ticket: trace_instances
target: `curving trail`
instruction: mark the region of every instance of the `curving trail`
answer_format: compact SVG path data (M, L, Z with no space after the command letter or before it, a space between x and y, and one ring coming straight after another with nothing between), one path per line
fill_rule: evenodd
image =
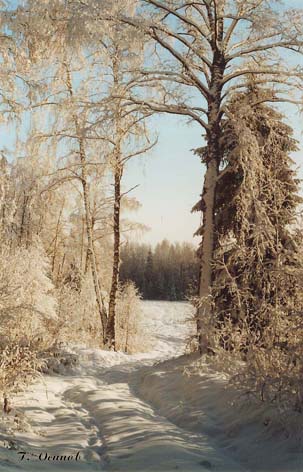
M138 394L145 372L151 372L153 365L181 355L184 351L186 340L192 329L191 323L184 321L190 316L190 307L184 303L162 302L143 302L145 329L153 338L151 351L143 354L129 355L79 348L80 366L70 375L45 376L44 383L36 383L28 393L19 400L18 409L22 409L31 420L32 430L16 434L9 450L3 434L0 438L2 445L0 452L0 471L18 471L22 470L39 471L82 470L87 472L97 470L139 472L152 471L168 472L177 470L187 472L215 470L225 472L231 471L236 472L245 470L216 445L208 435L192 433L177 426L163 416ZM79 450L81 460L61 461L51 459L55 456L64 455L76 455ZM21 461L20 451L29 453ZM47 455L50 459L44 460Z

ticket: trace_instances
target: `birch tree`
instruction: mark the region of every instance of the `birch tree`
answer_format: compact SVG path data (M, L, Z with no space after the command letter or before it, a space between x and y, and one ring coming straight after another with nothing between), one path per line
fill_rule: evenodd
M107 140L111 148L109 156L109 162L112 170L114 183L113 236L113 254L112 275L109 298L106 344L115 349L115 330L116 304L118 289L120 266L121 224L121 204L126 201L126 196L132 189L122 192L122 179L125 168L130 160L146 153L155 145L157 139L150 139L147 123L147 119L152 115L152 111L148 109L142 104L133 103L129 98L133 91L144 85L144 78L140 71L144 58L144 38L138 32L135 38L128 26L110 23L102 36L101 40L105 50L105 56L103 65L105 69L105 83L108 88L108 99L102 103L96 103L94 112L100 117L96 122L95 128L100 127L108 132Z
M40 95L40 99L34 103L35 107L44 109L50 107L53 118L51 125L36 135L36 139L43 140L49 139L53 142L56 160L56 152L64 156L61 160L61 165L54 175L49 188L57 187L67 182L73 182L76 186L80 184L82 197L85 222L84 226L86 234L87 246L86 266L90 266L94 288L103 334L105 336L107 321L107 311L100 281L100 270L98 272L96 251L94 241L94 225L92 209L91 180L96 168L106 163L99 143L105 139L89 132L89 113L83 104L89 96L87 88L91 78L83 73L77 88L75 88L75 73L81 73L81 63L90 66L81 55L74 55L66 50L51 68L51 72L56 78L56 83L47 87L47 94ZM96 171L101 178L101 173L97 169ZM96 142L100 146L97 151ZM79 61L77 66L73 65Z
M49 66L48 79L41 77L43 98L34 102L34 107L49 107L57 116L52 126L53 130L40 133L40 138L49 138L76 143L79 149L73 149L74 157L62 169L62 179L75 179L81 183L85 213L85 224L88 249L87 261L91 267L97 302L103 329L104 344L110 348L115 348L115 309L119 276L121 224L121 200L126 201L126 192L122 192L121 181L125 165L132 158L146 152L153 147L155 141L150 141L145 121L153 112L142 105L134 103L128 99L131 91L141 87L142 76L139 69L143 59L143 36L138 32L135 42L129 33L130 27L126 25L107 23L100 32L92 18L73 32L74 11L72 2L67 10L58 3L43 11L49 28L40 25L36 11L22 11L27 28L24 35L33 57L33 63L43 64L47 72L48 62L44 57L45 46L51 33L56 57L53 64ZM111 285L109 291L109 302L107 308L102 290L107 285L99 279L94 241L94 225L90 184L93 169L101 165L108 165L112 172L114 181L113 224L113 259ZM77 46L72 45L71 36L81 40ZM63 17L61 26L58 17L59 13ZM131 9L131 2L123 8ZM36 2L29 2L32 9Z
M181 0L142 0L141 6L136 17L120 15L119 20L144 31L146 35L154 41L156 52L165 58L158 68L147 65L145 72L150 82L155 81L167 84L176 83L186 91L191 91L191 98L173 97L168 93L164 102L150 101L147 106L156 111L187 116L200 125L206 144L201 160L206 166L202 195L194 210L203 212L203 224L197 233L203 237L200 248L201 268L199 293L203 302L198 311L197 329L200 334L200 321L204 313L211 312L211 289L213 281L213 254L216 238L214 219L216 212L215 194L217 184L226 171L222 167L222 120L227 113L226 102L232 93L244 87L247 77L253 77L257 85L270 87L271 93L264 101L298 103L300 100L295 92L301 91L302 67L295 62L301 59L303 41L302 30L302 10L284 10L278 1L270 2L263 0L199 0L195 2L188 2ZM138 103L142 103L142 97L138 96L132 98ZM293 61L288 61L289 56L293 56ZM290 90L295 93L290 96Z
M196 232L202 236L200 251L201 264L200 285L199 291L202 302L198 311L197 326L200 335L202 314L212 312L211 291L213 280L213 255L217 237L214 220L216 212L216 187L225 172L221 145L222 131L222 121L228 113L226 104L232 93L245 87L247 77L253 77L259 87L266 85L271 91L264 101L298 103L299 99L296 93L301 90L302 70L296 63L302 52L302 10L285 10L278 1L256 0L199 0L193 3L180 0L142 0L124 5L117 3L102 4L88 0L71 1L64 5L57 1L52 7L52 14L43 5L41 12L46 19L51 20L42 35L49 39L51 31L66 29L69 40L76 31L80 39L95 42L109 24L127 24L145 35L151 42L146 51L149 55L154 44L154 55L146 57L145 67L140 66L140 72L143 76L141 87L129 90L129 101L136 105L142 105L150 110L185 116L199 124L207 145L200 154L206 167L201 198L194 209L203 213L203 226ZM164 98L158 101L156 93L153 99L144 95L142 87L153 89L160 86L165 92ZM36 5L33 0L28 4Z

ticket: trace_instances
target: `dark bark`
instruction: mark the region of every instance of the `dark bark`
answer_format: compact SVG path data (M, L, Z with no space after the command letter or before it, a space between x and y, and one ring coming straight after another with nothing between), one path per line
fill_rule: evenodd
M201 298L201 304L198 309L197 318L197 328L199 343L199 349L201 353L205 348L205 340L201 329L203 316L211 314L212 310L211 294L211 290L213 278L213 255L214 251L216 234L215 229L215 216L216 188L221 158L220 140L221 136L221 118L220 109L222 97L222 81L224 74L226 65L223 53L217 47L217 42L214 40L213 49L213 62L211 70L210 95L208 101L208 121L207 144L204 161L207 166L204 181L202 199L200 203L200 207L203 212L203 224L201 230L202 240L200 248L201 267L200 272L199 297Z
M114 174L114 214L113 219L114 241L113 266L112 273L112 278L109 302L108 319L106 338L106 343L109 348L115 349L115 326L116 304L119 278L120 260L120 222L121 200L121 186L122 170L118 157L116 164Z
M58 238L59 231L60 227L61 219L64 206L64 202L60 210L56 226L56 229L54 243L54 249L52 259L52 274L54 274L55 270L55 264L57 256Z
M105 343L107 324L107 312L101 290L97 269L97 265L95 251L93 241L93 223L90 205L90 196L87 172L87 162L85 148L85 140L79 125L79 121L77 115L73 115L73 118L78 139L79 149L79 154L81 166L81 180L83 192L83 196L85 215L86 229L88 245L87 254L87 260L89 261L92 273L93 282L97 305L101 323L103 335L103 343ZM73 91L71 78L69 69L67 64L65 64L66 70L66 82L68 91L71 98L73 97Z
M26 229L26 214L28 206L29 197L27 196L25 192L24 191L24 195L22 209L20 226L20 230L19 239L21 245L24 241L24 237Z
M4 413L9 414L12 408L11 407L9 401L7 397L4 397L4 401L3 408Z
M107 313L102 295L99 281L98 277L97 268L96 257L93 242L93 233L91 212L89 198L89 189L87 176L86 163L86 158L83 140L81 137L79 140L79 144L81 167L82 170L81 175L85 213L86 227L87 231L88 249L87 251L91 269L96 299L97 304L101 322L103 333L103 341L105 342L106 337L107 325Z

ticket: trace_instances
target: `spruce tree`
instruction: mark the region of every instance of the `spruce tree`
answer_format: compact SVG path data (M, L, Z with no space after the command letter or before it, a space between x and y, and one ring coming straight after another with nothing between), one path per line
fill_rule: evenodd
M258 89L252 85L246 92L236 95L229 105L228 118L224 123L223 138L221 143L224 160L222 176L217 185L215 222L216 226L215 259L213 294L217 326L225 327L229 324L237 338L241 338L242 349L246 350L249 344L264 346L270 344L274 346L286 347L289 342L289 330L297 314L300 303L299 273L303 270L298 236L293 229L298 205L302 201L298 195L299 183L294 170L291 153L297 150L297 145L291 128L283 122L283 116L272 107L265 103L270 93L266 90ZM232 334L220 338L228 349L234 349Z

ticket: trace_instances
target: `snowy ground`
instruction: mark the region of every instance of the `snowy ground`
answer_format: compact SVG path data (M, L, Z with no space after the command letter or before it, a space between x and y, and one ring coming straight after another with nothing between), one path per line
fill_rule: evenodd
M191 324L185 322L190 313L190 307L184 303L161 302L143 302L145 328L153 338L153 348L145 354L127 355L82 348L77 349L81 363L71 374L62 376L56 375L44 377L44 382L36 383L17 403L17 409L29 419L32 429L26 428L24 432L15 432L9 440L3 433L0 437L0 471L13 472L23 470L33 471L68 470L92 471L97 470L139 472L152 471L168 472L178 470L183 472L206 471L230 472L245 471L271 471L276 472L303 471L303 455L297 443L286 437L283 428L279 429L266 410L257 410L255 405L249 406L235 403L237 396L230 388L226 388L226 379L206 367L204 372L189 376L184 374L189 365L198 361L193 357L183 356L186 340L192 329ZM72 456L70 461L52 460L61 455ZM21 451L26 453L22 459Z

